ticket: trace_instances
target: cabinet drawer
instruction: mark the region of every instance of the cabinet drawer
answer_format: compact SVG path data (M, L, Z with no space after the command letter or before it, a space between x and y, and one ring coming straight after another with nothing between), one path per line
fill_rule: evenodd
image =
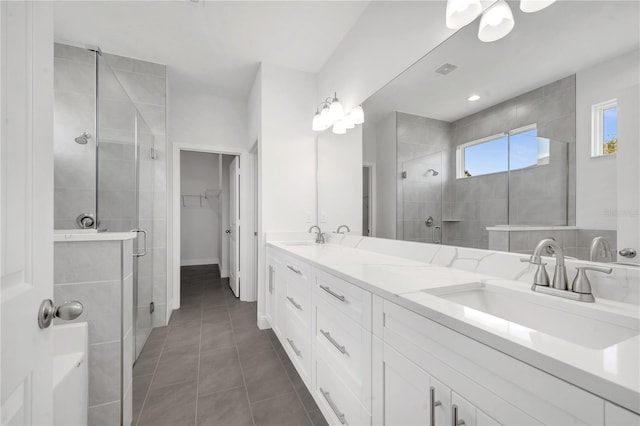
M321 300L314 305L316 314L314 343L317 356L323 357L338 373L353 394L355 394L369 412L371 408L371 333L366 330L353 320L329 305L325 301Z
M314 296L324 301L355 321L367 330L371 330L371 293L368 292L354 285L322 271L316 270L314 292Z
M334 370L328 366L326 362L320 357L316 357L315 362L315 387L313 391L314 397L326 418L330 424L357 425L371 425L371 417L368 411L361 405L359 400L345 385Z
M286 286L285 305L290 306L306 327L310 330L311 308L311 287L305 283L303 286L299 282L291 278L287 280Z
M291 306L285 306L285 310L287 318L286 331L286 337L283 343L290 358L304 382L310 384L311 352L311 345L309 328L303 326L298 319L297 315L292 311L296 309Z
M299 284L304 286L306 282L308 286L311 282L311 273L312 269L309 265L304 262L291 257L287 257L283 259L283 264L287 281L297 282Z

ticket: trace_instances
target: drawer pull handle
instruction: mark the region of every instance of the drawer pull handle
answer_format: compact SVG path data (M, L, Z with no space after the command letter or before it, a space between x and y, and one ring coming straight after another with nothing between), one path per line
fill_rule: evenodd
M287 338L287 340L289 344L298 357L301 357L301 353L297 348L294 343L291 339Z
M347 352L345 346L341 345L332 337L330 333L320 329L321 334L324 335L327 340L331 343L343 354L347 354Z
M295 308L302 311L302 309L301 305L296 302L292 297L287 296L287 298Z
M324 290L326 292L333 296L339 300L343 302L346 302L346 300L345 296L341 295L338 294L331 290L328 286L324 286L320 285L320 288Z
M325 391L320 387L319 389L327 402L335 414L343 425L349 425L347 424L345 416L337 407L330 396L329 392Z
M430 426L435 426L435 407L443 405L442 404L440 400L436 401L435 398L435 389L432 385L430 388Z
M286 265L288 266L286 267L295 273L299 275L301 275L302 274L300 270L290 265Z
M452 421L451 424L453 426L463 426L466 424L464 420L458 420L458 406L455 404L452 405L451 414Z

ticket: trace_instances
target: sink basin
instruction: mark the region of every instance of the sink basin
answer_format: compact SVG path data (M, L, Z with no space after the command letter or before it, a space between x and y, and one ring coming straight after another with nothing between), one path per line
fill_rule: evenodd
M579 302L549 299L553 296L532 294L483 283L473 283L422 291L460 305L464 307L464 316L471 321L478 322L490 327L498 328L531 340L531 333L540 332L592 349L604 349L640 334L640 319L636 317L621 315L606 311L596 310Z
M282 245L289 246L311 246L320 245L312 241L292 241L290 242L281 242Z

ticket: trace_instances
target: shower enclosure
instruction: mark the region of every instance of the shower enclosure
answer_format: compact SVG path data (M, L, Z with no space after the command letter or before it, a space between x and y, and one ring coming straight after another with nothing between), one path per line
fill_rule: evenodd
M397 239L478 248L489 248L489 234L486 228L507 225L538 226L563 226L568 224L569 174L569 144L540 137L533 131L506 134L497 141L503 149L496 150L493 159L481 158L483 165L493 162L500 165L501 171L479 174L459 169L460 157L460 147L446 147L430 153L428 145L422 146L423 152L414 158L408 156L398 161L399 175L397 195ZM504 158L495 158L498 154Z
M55 44L55 105L54 126L55 228L87 232L127 232L133 230L141 230L134 242L133 277L133 320L135 335L133 359L137 358L152 329L153 295L153 256L145 256L149 243L146 230L151 230L154 201L154 135L112 68L97 48L84 48Z

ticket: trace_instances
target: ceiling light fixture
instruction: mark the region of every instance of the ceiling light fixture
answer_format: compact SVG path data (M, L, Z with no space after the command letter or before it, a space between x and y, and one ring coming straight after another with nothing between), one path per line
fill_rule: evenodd
M480 96L476 94L474 94L468 97L468 101L474 102L480 99Z
M445 21L447 28L454 29L459 29L475 20L482 13L478 31L478 38L484 42L491 42L499 40L509 34L513 29L515 25L515 21L511 9L505 0L498 0L482 12L482 0L447 0ZM536 12L546 8L556 2L556 0L520 0L520 8L523 12L530 13Z
M480 0L447 0L446 11L446 26L450 29L458 29L463 27L470 23L478 17L482 11L482 5Z
M520 9L526 13L530 13L537 12L553 4L557 0L520 0Z
M349 129L353 129L355 125L364 123L364 113L362 107L359 105L354 108L350 112L346 114L342 105L337 97L335 92L333 97L329 97L319 104L312 120L312 130L320 132L332 127L333 132L337 134L344 134Z
M491 42L496 41L504 37L511 32L514 27L515 23L512 12L508 4L503 0L499 0L483 13L480 23L478 33L478 38L484 42Z

